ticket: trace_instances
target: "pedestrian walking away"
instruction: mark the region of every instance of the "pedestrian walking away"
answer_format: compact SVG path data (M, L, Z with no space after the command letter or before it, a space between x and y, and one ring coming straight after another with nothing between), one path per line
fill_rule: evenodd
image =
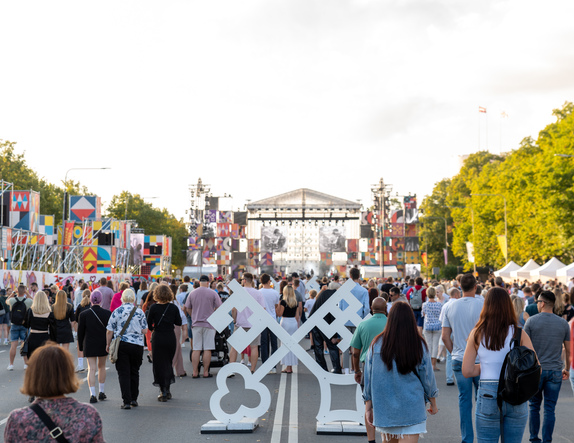
M478 323L469 335L463 361L462 373L467 379L479 376L480 380L479 384L475 414L477 439L477 443L485 443L498 441L501 433L501 413L497 404L497 394L500 375L503 363L511 347L511 341L518 328L518 323L513 304L507 291L499 287L494 287L487 292ZM517 405L502 402L503 435L505 443L521 443L528 417L528 409L527 402ZM530 339L527 334L521 334L521 345L533 349ZM476 363L477 357L481 363Z
M147 319L148 327L152 332L151 340L154 352L152 365L153 369L154 380L153 384L160 388L159 401L164 402L172 398L170 387L175 382L175 378L172 364L175 353L177 347L176 336L174 328L182 325L181 316L179 310L172 302L174 295L171 289L166 284L160 284L155 290L153 295L157 304L152 305L147 315Z
M90 392L90 403L94 403L105 400L107 397L105 393L106 369L106 359L108 354L106 350L106 328L112 312L104 309L100 306L102 302L102 294L97 288L90 296L91 306L84 310L80 315L78 325L78 347L87 359L88 365L88 385ZM98 384L99 392L96 397L96 370L98 374Z
M109 347L113 338L120 337L118 358L115 364L119 381L123 403L121 409L130 409L138 406L139 386L139 370L142 364L144 337L148 330L148 326L144 313L135 306L135 295L132 289L126 289L122 295L122 305L112 313L107 325L106 342L106 352L109 352ZM133 312L131 319L128 324L128 319ZM122 335L123 326L126 326L125 330Z

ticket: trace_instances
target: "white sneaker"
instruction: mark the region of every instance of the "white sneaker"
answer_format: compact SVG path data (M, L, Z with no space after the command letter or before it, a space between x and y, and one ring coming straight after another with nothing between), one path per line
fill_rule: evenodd
M186 347L184 342L183 344L182 342L181 347L181 348L185 348Z
M276 368L274 367L270 372L269 370L269 374L276 374L277 372Z
M6 339L4 341L4 345L7 346L11 343Z
M8 371L13 371L14 369L14 365L12 364L10 364L7 368Z
M83 367L79 366L77 366L75 370L75 372L80 373L80 372L84 372L86 370Z
M27 364L24 364L23 369L26 370L28 366Z

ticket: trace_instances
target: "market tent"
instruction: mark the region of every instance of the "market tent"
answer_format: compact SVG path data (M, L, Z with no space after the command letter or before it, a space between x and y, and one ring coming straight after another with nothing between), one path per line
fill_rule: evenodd
M511 272L517 270L521 269L521 266L512 261L511 260L508 264L499 270L494 272L494 274L497 278L499 276L506 280L511 280Z
M530 275L532 279L556 278L556 274L557 270L566 266L566 265L559 260L554 257L546 263L538 268L532 270Z
M531 259L521 268L517 270L511 271L510 274L512 279L530 279L530 277L531 271L540 267L535 261Z
M574 277L574 263L559 269L556 272L556 276L561 282L566 283L570 278Z

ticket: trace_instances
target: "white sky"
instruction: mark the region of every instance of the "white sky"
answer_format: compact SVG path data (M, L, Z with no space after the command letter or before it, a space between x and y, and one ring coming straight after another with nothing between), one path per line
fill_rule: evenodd
M488 148L493 152L513 150L524 136L534 136L553 120L551 111L574 99L574 3L570 0L468 0L365 0L97 1L0 1L0 139L16 141L33 168L52 182L61 183L68 168L111 166L111 171L72 171L68 177L80 181L106 202L123 190L161 199L147 201L183 217L190 200L188 186L201 177L215 195L233 194L233 209L242 208L247 199L256 200L303 187L371 204L370 187L382 177L400 194L416 193L420 199L431 192L434 183L457 172L457 156ZM487 107L488 114L479 116L478 106ZM510 116L502 121L502 110Z

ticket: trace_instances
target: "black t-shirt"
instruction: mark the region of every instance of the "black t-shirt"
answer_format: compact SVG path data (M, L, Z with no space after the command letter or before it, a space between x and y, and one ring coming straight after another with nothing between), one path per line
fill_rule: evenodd
M292 318L296 317L297 309L298 305L296 305L292 308L288 306L285 300L280 300L280 305L284 307L284 309L282 317L288 318Z

